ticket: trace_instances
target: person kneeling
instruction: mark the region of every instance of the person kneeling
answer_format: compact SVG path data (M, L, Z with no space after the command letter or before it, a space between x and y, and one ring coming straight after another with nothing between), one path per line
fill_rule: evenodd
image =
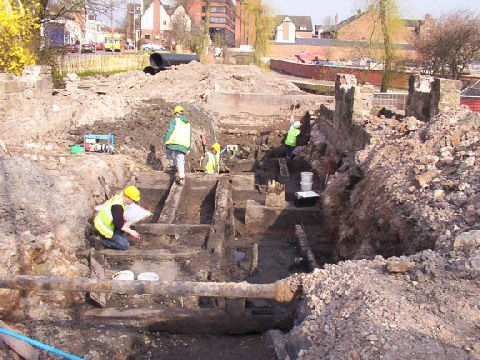
M124 212L127 204L131 204L140 200L140 191L134 186L129 186L124 189L123 193L114 196L103 204L100 209L94 220L94 226L101 235L101 239L104 246L115 249L122 250L127 250L130 248L130 244L127 238L126 234L130 234L134 239L140 239L140 234L125 224Z

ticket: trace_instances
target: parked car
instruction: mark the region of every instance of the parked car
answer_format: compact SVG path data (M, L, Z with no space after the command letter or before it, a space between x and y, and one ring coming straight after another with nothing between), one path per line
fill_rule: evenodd
M78 45L72 44L68 45L66 45L65 49L67 53L77 53L79 49Z
M91 53L95 52L95 45L93 44L82 44L81 48L81 52L84 53Z
M98 51L104 51L104 44L102 43L97 43L95 46L95 50Z
M151 43L145 43L147 44L143 44L141 48L143 49L141 50L158 51L164 50L166 49L165 46L157 44Z

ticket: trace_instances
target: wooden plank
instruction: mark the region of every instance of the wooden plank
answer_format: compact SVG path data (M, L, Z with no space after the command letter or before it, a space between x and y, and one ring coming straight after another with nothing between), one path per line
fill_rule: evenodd
M39 356L39 353L33 346L26 342L21 340L4 334L0 334L0 339L6 343L10 348L25 360L38 360ZM0 319L0 327L7 330L16 332L8 326L2 321Z
M89 260L90 266L90 277L94 279L103 280L105 279L105 271L103 266L104 260L103 256L95 253L94 249L91 249ZM91 292L87 295L89 295L90 299L100 306L102 307L106 307L106 294L97 292ZM99 258L98 262L96 258Z
M122 251L121 250L109 249L98 250L97 253L106 257L112 258L132 260L140 259L147 260L167 261L184 260L189 259L199 251L187 248L180 250L176 250L174 251L166 249L143 249L131 247L130 249ZM84 250L76 252L77 257L87 257L89 250Z
M299 290L298 284L285 280L279 280L274 283L264 284L252 284L245 282L238 283L232 282L205 282L183 281L166 281L112 280L100 280L80 277L70 278L51 276L11 275L0 274L0 288L5 288L32 291L36 290L61 291L100 292L113 293L167 295L180 296L200 296L224 298L258 298L271 299L280 302L290 302Z
M289 178L289 173L288 166L287 166L285 158L279 158L278 161L279 165L279 169L281 181Z
M179 185L175 182L173 182L168 196L166 200L162 211L159 217L158 223L168 224L172 224L174 222L182 194L184 186Z
M312 271L318 267L315 257L312 251L309 243L308 238L304 230L301 225L295 225L295 232L300 248L300 252L305 260L310 271Z
M207 233L210 229L211 225L203 224L172 224L150 223L142 223L144 224L139 224L135 227L138 232L142 234L153 235L167 235L171 236L178 235L192 235L202 233Z
M222 258L225 244L225 227L229 211L232 210L232 205L230 184L227 179L222 179L217 183L215 202L215 210L212 223L216 227L211 229L209 235L207 243L207 249L215 253Z
M83 323L100 323L112 326L120 325L125 326L138 326L147 327L152 331L160 331L176 333L190 333L239 334L246 334L256 332L263 332L274 328L288 330L293 326L293 311L286 309L279 308L272 314L255 315L255 310L245 309L236 313L231 313L218 309L198 309L194 310L184 309L144 309L111 309L91 309L84 312L81 316Z

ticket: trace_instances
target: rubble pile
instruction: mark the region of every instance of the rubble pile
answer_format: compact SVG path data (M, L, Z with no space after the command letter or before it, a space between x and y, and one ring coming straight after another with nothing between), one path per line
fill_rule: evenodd
M339 263L300 277L307 296L301 307L300 323L286 335L270 334L280 357L304 359L331 358L365 359L372 358L394 359L433 358L480 359L479 319L480 231L480 167L477 163L480 155L480 117L464 107L446 110L426 124L411 117L401 120L371 117L364 119L364 127L370 136L370 143L352 158L343 158L343 162L330 180L322 196L326 221L336 246L335 255ZM328 140L313 127L309 159L318 158L319 149ZM325 160L313 163L315 172L325 172Z

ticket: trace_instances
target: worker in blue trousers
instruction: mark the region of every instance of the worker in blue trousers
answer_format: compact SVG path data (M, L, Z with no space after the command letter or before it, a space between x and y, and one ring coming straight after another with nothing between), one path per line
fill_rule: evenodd
M127 250L130 248L130 244L127 238L127 234L131 235L133 238L137 239L141 238L138 232L130 228L126 223L124 213L127 205L140 201L140 191L135 186L131 185L126 187L122 193L117 194L107 201L101 206L99 211L94 219L94 226L101 235L101 241L105 247L121 250Z

